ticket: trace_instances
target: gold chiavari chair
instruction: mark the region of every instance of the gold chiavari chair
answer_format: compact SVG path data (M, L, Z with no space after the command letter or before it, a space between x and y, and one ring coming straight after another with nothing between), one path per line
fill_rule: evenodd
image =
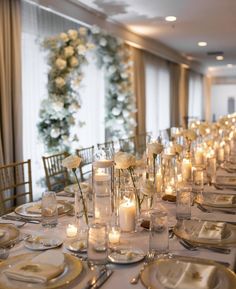
M44 168L46 180L46 184L48 188L48 190L58 192L63 190L65 186L69 185L71 182L70 183L70 178L68 172L66 168L62 166L62 160L66 158L69 154L65 152L62 153L58 153L50 156L44 156L42 157Z
M135 154L136 152L136 141L135 136L127 138L119 139L120 150L124 152Z
M81 181L86 181L84 180L88 179L90 173L92 173L92 166L94 151L94 146L89 147L75 150L77 154L82 160L82 161L80 165L80 175Z
M114 142L113 141L110 141L106 142L97 144L97 148L100 149L110 149L111 153L113 154L115 150L114 146Z
M6 214L10 212L14 211L15 207L19 205L24 203L33 201L32 188L31 164L31 160L21 162L17 162L1 166L0 167L0 215Z

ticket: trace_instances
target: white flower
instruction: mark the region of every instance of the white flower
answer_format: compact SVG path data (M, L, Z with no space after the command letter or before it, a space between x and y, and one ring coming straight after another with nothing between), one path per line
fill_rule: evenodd
M83 27L80 27L79 30L79 34L82 36L86 36L87 34L87 28Z
M60 135L60 131L57 127L56 129L52 129L50 133L50 135L52 138L56 138Z
M64 54L66 58L71 57L73 54L74 56L74 48L72 46L68 46L64 48Z
M92 43L88 42L86 45L87 49L94 49L95 47L96 46Z
M68 34L70 39L72 40L76 40L78 36L78 32L76 30L70 29L69 31L68 29Z
M70 58L69 62L71 67L77 67L79 63L79 62L77 58L73 56L73 57Z
M110 65L112 66L109 66L108 71L111 75L112 74L117 70L115 66L114 65Z
M128 78L128 74L124 72L120 74L122 79L127 79Z
M113 58L108 55L106 55L103 57L103 61L106 63L112 62L113 59L111 59Z
M99 34L101 30L100 29L98 26L94 25L93 27L92 25L91 32L94 34Z
M119 94L118 99L117 97L118 101L123 102L125 99L125 95L123 94Z
M56 87L61 88L64 86L65 86L66 82L65 81L62 77L57 77L55 80Z
M188 129L184 131L183 130L183 135L186 139L190 141L194 141L197 137L197 136L194 130Z
M56 67L60 70L64 70L62 69L66 68L67 63L64 59L60 58L57 58L55 63Z
M55 101L57 102L54 102L52 106L53 106L53 109L57 112L58 112L63 109L64 105L64 103L60 101Z
M136 161L135 156L132 155L125 152L119 152L115 154L114 159L115 163L115 167L118 169L127 169L132 167L135 166Z
M147 148L149 156L157 155L161 153L163 150L163 145L161 143L157 142L155 142L147 144Z
M114 107L112 110L112 114L115 116L118 116L121 112L122 111L118 108Z
M59 37L60 37L60 38L63 42L67 42L69 39L68 35L65 33L61 33Z
M183 149L182 145L178 144L174 144L173 147L175 151L176 154L180 154L183 150Z
M99 42L99 45L103 47L105 47L107 44L107 40L105 38L101 38Z
M85 45L80 44L79 46L78 44L77 50L79 55L85 55L86 51L86 49Z
M70 155L69 157L65 158L62 162L62 166L67 168L68 169L75 169L79 167L82 160L81 158L76 155Z
M72 103L69 107L68 109L70 112L74 112L78 110L79 106L75 103Z

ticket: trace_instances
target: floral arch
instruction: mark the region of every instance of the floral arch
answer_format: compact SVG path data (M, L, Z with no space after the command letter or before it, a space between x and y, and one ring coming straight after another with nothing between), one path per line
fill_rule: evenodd
M135 116L136 111L135 106L135 101L131 81L132 71L131 73L132 64L130 52L127 46L119 39L101 30L97 27L92 27L90 31L86 27L81 27L77 30L70 30L57 36L45 39L43 46L48 52L48 62L49 66L48 79L48 98L42 101L40 112L40 120L38 124L39 135L48 151L54 151L63 150L70 151L72 142L78 142L78 127L81 127L84 123L79 121L78 114L81 104L81 100L78 91L80 83L83 78L82 66L88 62L86 55L87 51L93 49L97 57L97 64L105 69L106 92L105 99L106 106L105 110L106 114L105 118L106 138L116 140L121 137L129 136L133 134L136 125Z

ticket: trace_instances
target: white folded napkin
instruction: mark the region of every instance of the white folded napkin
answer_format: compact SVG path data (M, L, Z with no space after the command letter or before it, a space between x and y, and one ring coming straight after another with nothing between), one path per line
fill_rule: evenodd
M198 235L199 238L207 239L211 239L220 240L225 237L226 231L226 224L222 222L215 222L205 221L202 226L200 231Z
M159 268L158 276L157 277L160 281L166 288L175 289L188 289L192 288L197 289L206 289L213 288L215 282L216 270L215 266L178 261L172 260L174 261L160 263Z
M64 257L63 253L54 251L47 251L39 255L28 261L23 261L8 269L4 271L4 272L8 278L21 281L32 283L45 283L61 274L64 270L65 265L64 262Z
M217 195L214 201L215 204L220 205L226 205L235 204L236 202L236 196L230 195L219 195L218 197Z
M4 231L6 230L1 230L0 228L0 238L4 237L6 232Z
M41 203L37 203L35 204L31 206L30 206L26 209L27 213L34 214L39 214L39 216L42 212L42 210ZM61 204L59 203L57 204L58 212L59 213L63 210L64 206Z

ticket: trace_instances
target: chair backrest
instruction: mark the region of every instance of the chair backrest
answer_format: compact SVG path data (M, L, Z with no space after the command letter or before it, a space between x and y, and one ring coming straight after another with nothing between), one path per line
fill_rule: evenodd
M112 155L114 155L115 151L114 141L110 141L106 142L97 144L97 148L100 149L109 149Z
M90 146L90 147L79 149L76 150L76 154L83 159L80 165L80 175L81 181L82 181L86 180L89 176L90 173L92 173L92 166L94 151L94 146Z
M0 215L5 214L14 211L15 207L21 204L28 202L32 202L33 198L32 191L32 187L31 164L31 160L27 160L29 161L17 162L1 166L0 167Z
M136 141L135 136L131 137L122 139L119 139L120 149L121 151L134 154L136 153Z
M44 168L46 180L46 184L48 188L48 190L58 192L63 190L65 186L66 186L70 184L70 180L68 172L66 168L62 166L62 160L66 158L69 154L65 152L61 153L59 153L49 156L44 156L42 157Z

